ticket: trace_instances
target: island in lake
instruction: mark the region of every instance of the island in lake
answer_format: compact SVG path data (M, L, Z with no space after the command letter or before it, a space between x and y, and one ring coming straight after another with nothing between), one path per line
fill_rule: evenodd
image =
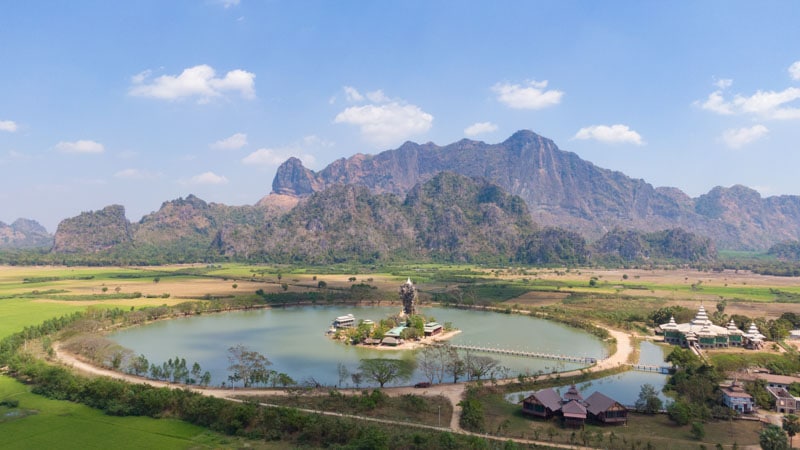
M397 314L391 315L376 322L370 319L358 319L352 314L335 317L327 333L334 339L342 341L348 344L373 347L379 349L414 349L420 346L446 340L459 333L461 330L453 329L451 322L439 323L432 317L427 317L419 312L417 290L410 278L401 285L399 293L402 301L403 309Z

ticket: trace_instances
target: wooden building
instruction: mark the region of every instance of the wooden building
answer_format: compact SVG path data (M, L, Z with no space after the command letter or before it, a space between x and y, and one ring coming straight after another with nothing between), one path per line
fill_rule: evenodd
M628 410L626 407L614 400L598 391L596 391L585 400L586 407L589 419L597 423L610 424L624 424L627 422Z
M584 424L587 417L587 408L578 401L576 400L571 400L562 405L561 409L563 421L565 427L578 428L583 427Z
M553 417L561 410L561 399L558 393L553 388L547 388L535 392L523 400L522 413L546 419Z
M548 419L554 416L560 416L565 427L582 427L587 419L596 423L607 424L627 424L628 409L618 402L599 392L595 392L585 400L574 384L572 385L562 399L554 389L550 388L535 392L523 400L522 413L541 418Z
M432 336L437 335L443 332L443 326L436 322L429 322L424 325L424 336Z

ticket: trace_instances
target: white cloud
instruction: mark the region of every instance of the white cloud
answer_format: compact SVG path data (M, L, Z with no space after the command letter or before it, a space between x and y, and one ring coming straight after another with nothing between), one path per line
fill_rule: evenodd
M790 66L788 70L792 79L795 80L800 80L800 61L796 61Z
M767 118L778 119L796 119L800 118L800 109L785 105L800 98L800 88L795 88L791 87L779 92L771 91L758 91L750 97L746 97L738 95L734 98L733 103L741 112L753 114Z
M292 156L298 157L302 161L305 166L312 166L316 161L315 156L308 154L300 154L292 149L280 149L262 148L253 152L241 160L243 164L255 166L278 166Z
M728 88L733 85L733 80L731 79L718 79L713 85L720 89L724 90Z
M746 114L756 116L762 119L800 119L800 109L791 103L800 99L800 88L789 87L781 91L759 90L750 96L739 94L734 95L732 99L726 99L724 91L732 85L733 81L729 79L720 79L713 84L719 89L714 91L703 101L694 101L694 105L706 110L723 115ZM800 80L800 60L790 66L788 70L793 79Z
M564 93L558 90L546 90L549 81L545 80L540 82L534 81L530 81L525 85L505 83L497 83L491 89L498 95L497 99L502 103L514 109L541 109L559 104Z
M577 139L586 140L591 139L606 143L626 143L638 145L643 145L644 143L640 134L635 131L630 129L627 125L617 124L611 126L605 125L597 125L581 128L572 139Z
M753 142L768 134L769 130L763 125L759 124L749 128L729 129L724 131L721 138L726 145L731 148L736 149Z
M182 184L201 185L218 185L227 184L228 180L225 176L221 176L209 171L192 177L187 181Z
M66 153L75 153L96 154L105 152L104 146L100 143L90 140L79 140L72 142L59 142L55 147L59 152Z
M154 179L160 177L160 174L143 171L137 169L129 168L117 172L113 175L116 178L132 180L139 180Z
M384 93L382 90L375 90L377 91L367 92L366 96L368 100L374 103L383 103L391 101Z
M332 147L336 144L334 142L323 139L315 135L309 135L302 138L301 143L303 148L327 148Z
M496 124L489 122L479 122L471 125L464 129L464 134L467 136L475 136L481 134L490 133L495 131L499 128Z
M0 120L0 131L13 132L17 131L18 127L18 126L14 121L6 120Z
M396 101L380 105L373 104L350 107L339 113L334 119L334 123L343 123L358 126L363 138L377 145L389 145L416 135L426 133L432 126L433 116L425 112L416 105L406 104Z
M726 102L720 89L711 93L705 102L696 101L695 105L699 106L703 109L708 110L723 115L730 115L734 113L732 104Z
M244 165L259 166L276 166L281 164L292 156L299 158L306 167L312 167L316 162L316 158L309 152L319 149L332 147L335 143L320 138L315 135L309 135L304 137L300 140L288 146L276 148L261 148L251 153L241 160Z
M347 101L352 102L360 102L364 100L364 95L360 94L358 90L350 86L346 86L342 89L346 92L345 93Z
M207 65L198 65L183 70L178 76L165 75L159 76L148 83L150 72L145 71L132 77L133 86L129 90L129 95L169 100L175 100L183 98L197 97L199 103L204 103L215 97L221 97L224 93L229 91L238 92L243 98L250 99L255 98L254 80L256 74L238 69L227 72L223 78L216 77L215 69Z
M147 69L131 77L131 83L134 84L141 84L150 76L152 72L151 70Z
M248 144L247 139L247 135L243 133L235 133L229 137L215 142L209 145L212 149L223 150L233 150L241 148Z
M227 9L233 6L238 6L240 2L240 0L220 0L220 2L225 9Z

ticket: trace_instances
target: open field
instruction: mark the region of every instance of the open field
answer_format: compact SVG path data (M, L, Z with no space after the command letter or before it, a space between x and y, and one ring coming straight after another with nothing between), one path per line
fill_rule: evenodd
M756 275L746 272L700 272L693 270L623 270L487 268L428 264L378 268L366 267L291 268L287 267L231 265L215 266L197 265L133 268L0 267L0 337L45 320L88 307L117 307L129 309L213 298L255 298L257 289L267 293L317 292L320 280L332 291L349 291L354 284L365 283L376 288L376 298L397 301L397 286L409 276L417 284L424 300L439 294L455 295L466 303L502 305L509 308L555 308L569 315L613 323L620 318L646 314L665 305L681 305L693 310L703 301L708 309L722 299L727 300L726 314L775 318L786 312L800 313L800 283L797 279ZM0 399L10 396L21 399L20 408L38 413L3 423L4 429L15 429L14 440L0 440L2 448L49 447L48 442L75 442L75 448L105 448L110 438L120 436L132 447L184 448L191 447L225 447L236 443L213 433L175 421L108 417L94 410L66 402L50 401L26 392L26 387L6 377L0 377ZM629 427L600 430L607 445L612 430L617 440L651 442L659 449L662 435L681 440L678 448L697 448L698 442L691 439L688 427L674 427L663 417L632 417ZM520 416L515 405L494 404L487 412L488 430L509 436L548 439L547 423L537 423ZM758 426L739 421L733 429L728 423L707 423L705 442L754 443ZM570 432L559 428L554 442L570 442ZM81 435L71 440L70 432Z
M106 448L131 449L240 448L245 441L236 438L225 437L196 426L172 419L153 419L145 417L118 417L108 416L97 410L72 402L51 400L30 393L28 387L6 376L0 376L0 399L13 399L19 401L19 409L32 413L16 419L0 422L0 447L4 449L102 449ZM258 442L246 441L253 448L280 448L276 446L259 446Z

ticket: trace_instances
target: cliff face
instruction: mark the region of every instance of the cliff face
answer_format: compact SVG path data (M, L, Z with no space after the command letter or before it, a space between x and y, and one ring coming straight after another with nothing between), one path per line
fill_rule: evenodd
M352 260L370 261L409 258L437 258L455 261L488 260L507 261L513 258L517 247L534 228L524 202L486 181L444 172L425 183L414 187L405 199L393 194L372 192L364 186L336 185L302 199L296 207L286 214L268 219L260 226L235 225L223 227L215 243L221 253L229 257L248 258L261 255L270 260L318 263Z
M59 224L55 235L53 251L63 253L93 253L132 243L130 224L126 218L124 207L120 205L110 205L99 211L83 212L77 217L66 219Z
M375 155L358 155L336 161L317 173L303 167L299 160L291 159L280 167L273 183L274 192L304 197L335 185L350 184L364 186L377 193L406 194L415 184L429 180L441 171L450 171L471 177L481 177L524 199L533 219L541 225L562 227L577 231L593 240L615 228L652 231L681 227L712 238L722 249L765 249L777 241L800 238L800 197L790 196L762 199L756 192L743 187L719 188L695 200L675 188L655 188L642 180L633 179L621 173L597 167L574 154L560 150L552 141L529 131L519 131L502 143L494 144L464 140L442 147L431 144L404 143L400 148Z
M53 237L44 227L34 220L24 219L21 218L16 220L10 225L0 222L0 249L17 249L40 248L50 248L53 244Z

